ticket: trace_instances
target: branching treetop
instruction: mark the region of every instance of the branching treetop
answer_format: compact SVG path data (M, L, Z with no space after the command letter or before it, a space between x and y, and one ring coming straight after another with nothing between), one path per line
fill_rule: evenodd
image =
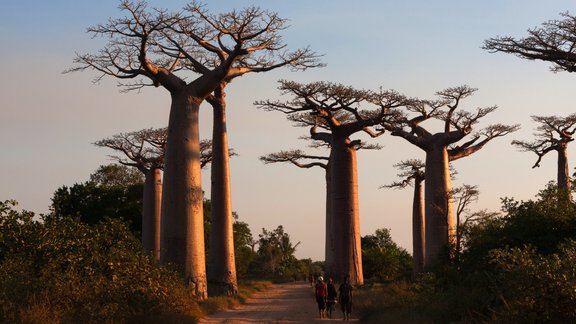
M412 186L413 181L420 182L425 179L425 163L420 160L416 159L412 159L408 160L402 161L393 166L397 168L401 171L396 175L403 180L393 182L388 185L381 186L381 188L389 188L402 189L408 186Z
M572 114L566 117L550 116L532 116L532 119L539 124L534 135L536 140L530 142L513 140L512 144L518 147L520 150L525 151L533 152L539 157L533 167L534 168L539 167L543 156L552 151L564 151L568 143L574 140L573 136L576 131L576 114Z
M479 150L488 142L497 137L504 136L519 129L518 125L511 126L499 124L489 126L473 134L471 140L459 145L454 145L471 133L474 127L482 118L496 110L497 106L478 108L473 112L460 110L463 101L478 90L464 85L445 89L436 93L438 98L434 100L411 100L404 110L396 110L395 117L382 124L392 135L402 137L417 146L425 150L432 143L438 143L449 147L450 159L454 160L471 154ZM443 132L432 133L422 126L423 122L432 119L441 121L444 127Z
M375 93L371 91L355 89L351 87L328 82L318 82L303 84L291 81L281 80L279 88L283 94L290 94L294 99L287 101L259 101L254 103L260 108L270 111L279 111L288 115L289 120L293 121L298 126L310 126L312 138L330 143L332 135L347 137L357 132L362 131L373 137L377 137L383 133L383 129L376 128L383 120L392 116L391 110L406 104L407 98L393 91L382 91ZM357 147L362 145L360 141L353 141L349 144ZM319 132L318 128L329 131L329 133ZM371 109L365 109L369 105Z
M327 169L329 157L310 155L305 154L302 150L291 150L289 151L281 151L276 153L272 153L265 156L261 156L260 159L262 161L266 164L274 163L287 162L291 163L301 168L310 168L316 166ZM304 162L310 160L313 162ZM319 162L324 161L326 162Z
M211 76L218 80L229 82L234 78L250 72L262 72L286 65L293 69L303 69L320 66L319 56L308 48L288 51L279 32L286 28L286 20L281 18L275 13L252 7L239 11L234 10L219 14L210 14L203 4L195 1L186 5L182 11L175 13L162 9L149 9L145 1L134 2L122 0L119 9L127 14L123 18L109 19L108 23L88 28L88 32L95 37L101 36L108 39L108 44L96 54L78 54L74 62L78 65L67 72L91 69L99 72L96 82L107 76L133 80L120 83L126 91L152 85L157 86L161 85L172 92L187 84L186 71L203 76ZM198 89L202 93L209 93L213 89Z
M510 53L522 58L533 60L540 60L552 62L554 64L551 69L555 72L561 71L576 72L576 17L567 12L561 14L562 20L552 20L545 22L538 28L528 29L528 37L518 39L508 36L491 38L485 41L483 48L491 52L499 52Z
M212 146L212 140L205 139L200 141L200 164L201 168L203 168L207 165L211 163L213 159ZM238 154L236 153L234 149L230 148L228 152L229 157L237 156Z
M121 164L138 168L143 173L153 168L163 168L165 148L167 137L167 128L162 128L156 129L151 128L128 133L121 133L94 143L96 146L109 148L121 152L123 156L114 155L109 156ZM200 143L200 163L202 169L212 161L212 140L202 140ZM233 149L229 149L229 156L237 156Z
M162 168L163 164L165 148L167 137L167 128L156 129L150 128L134 132L117 134L112 137L101 140L94 143L96 146L107 147L119 152L123 153L123 156L113 155L111 157L123 165L132 166L138 168L141 172L145 173L149 170L155 168Z

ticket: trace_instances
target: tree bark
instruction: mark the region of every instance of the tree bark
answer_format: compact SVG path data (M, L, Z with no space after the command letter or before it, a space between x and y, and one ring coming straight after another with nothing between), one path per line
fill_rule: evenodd
M325 269L327 269L326 275L334 277L334 273L329 272L334 270L334 262L335 244L333 224L333 218L331 210L332 210L331 187L331 168L330 163L327 163L327 166L325 170L326 190L326 203L325 218L326 216L325 225Z
M450 248L450 243L454 241L455 225L452 203L448 196L451 191L451 185L448 155L447 150L445 145L441 144L432 143L426 154L425 191L425 267L427 270L439 259L443 252L448 252Z
M160 261L160 241L161 211L162 191L161 168L150 168L145 173L145 178L143 200L142 240L145 252L153 257L155 261Z
M349 147L349 140L346 138L339 138L333 133L334 140L331 152L331 157L330 161L331 165L331 196L332 204L331 208L334 245L334 252L333 269L328 270L339 280L345 276L349 277L350 283L355 284L363 284L362 258L361 253L360 230L358 196L357 170L356 152L354 148Z
M230 175L229 154L227 135L224 86L222 85L215 90L214 102L211 102L213 109L212 163L211 168L211 200L212 204L211 219L210 250L208 268L208 278L210 295L221 295L234 294L237 290L237 279L234 249Z
M186 282L192 286L198 298L202 299L207 297L207 292L203 224L203 196L201 180L199 130L198 120L200 104L204 98L189 94L187 89L171 92L172 101L171 105L168 129L168 137L165 155L161 231L161 264L172 263L176 265L183 274Z
M414 181L414 194L412 220L413 244L414 275L424 272L425 258L425 244L426 240L425 235L425 224L422 183L423 179L417 177Z
M562 144L564 145L560 145L559 149L557 150L558 154L557 169L558 167L557 174L557 183L559 191L568 196L570 195L570 181L568 161L567 148L567 143Z

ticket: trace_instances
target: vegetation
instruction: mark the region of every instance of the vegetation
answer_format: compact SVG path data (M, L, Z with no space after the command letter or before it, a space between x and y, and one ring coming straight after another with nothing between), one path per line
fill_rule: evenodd
M220 309L226 309L243 301L254 292L266 288L270 282L260 281L246 281L240 285L236 297L217 297L198 302L194 295L194 291L185 285L178 273L169 267L160 267L145 253L139 241L122 221L117 219L106 219L94 224L88 224L75 217L41 216L39 221L32 212L14 210L18 203L14 201L0 201L0 322L27 322L42 323L79 322L137 322L144 319L148 322L195 322L200 317Z
M124 223L111 218L93 225L82 222L78 218L43 216L40 221L34 220L34 214L26 211L18 212L14 210L16 203L12 201L0 202L0 301L0 321L5 322L75 322L124 321L133 317L155 314L169 313L187 317L198 313L196 303L190 303L192 295L175 271L165 267L156 267L144 253L141 245Z
M365 277L379 282L396 280L401 279L409 279L412 275L413 263L412 256L404 249L400 247L392 240L389 229L377 229L373 235L367 235L361 238L362 248L362 252L363 266Z
M53 195L51 208L52 216L60 219L69 216L79 218L83 223L96 224L105 218L120 219L126 222L136 237L140 237L142 226L142 194L144 187L144 180L142 175L138 170L115 164L102 166L90 176L90 180L86 182L58 188Z
M357 292L367 297L358 298L357 306L366 322L388 322L402 318L420 322L458 322L543 323L574 322L576 317L573 306L576 301L576 273L574 269L576 258L576 206L572 203L566 207L563 191L550 184L546 189L541 191L536 200L518 202L510 198L503 199L503 215L498 217L493 213L487 213L466 224L463 235L463 250L459 261L438 266L437 270L408 283L393 283L382 286L366 287Z

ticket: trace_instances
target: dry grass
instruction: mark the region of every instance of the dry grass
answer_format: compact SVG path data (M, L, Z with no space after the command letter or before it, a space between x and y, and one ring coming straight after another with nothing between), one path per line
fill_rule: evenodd
M418 302L418 294L415 292L413 284L398 282L393 283L377 284L362 287L356 290L354 294L354 311L360 316L362 323L415 323L424 324L432 322Z

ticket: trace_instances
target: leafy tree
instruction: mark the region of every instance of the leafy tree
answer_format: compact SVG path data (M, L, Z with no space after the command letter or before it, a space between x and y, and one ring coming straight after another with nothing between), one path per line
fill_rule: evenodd
M136 170L131 168L125 167L127 166L116 164L101 165L95 172L90 175L90 181L98 185L106 187L127 187L131 185L141 185L144 181L143 174Z
M268 278L284 278L291 273L293 268L297 266L297 260L294 254L299 243L293 244L290 240L289 234L285 232L283 226L279 225L276 229L270 230L262 229L262 233L259 235L257 255L253 263L252 272Z
M70 216L77 217L82 221L89 224L96 224L105 218L122 219L128 223L132 232L139 236L142 228L142 200L143 182L132 183L143 178L140 174L137 178L132 169L125 166L115 165L109 166L102 166L89 177L101 182L89 181L71 186L63 186L57 189L52 198L51 212L54 217L61 218Z
M413 265L412 256L404 249L400 247L392 240L389 229L377 229L373 235L367 235L362 238L363 269L367 278L374 278L383 281L392 280L411 277Z
M524 59L533 60L541 60L553 63L552 71L557 72L561 71L576 72L576 17L567 12L561 14L562 20L557 19L544 22L540 28L528 29L528 37L518 39L508 36L491 38L485 41L483 48L491 52L500 52L512 54Z

